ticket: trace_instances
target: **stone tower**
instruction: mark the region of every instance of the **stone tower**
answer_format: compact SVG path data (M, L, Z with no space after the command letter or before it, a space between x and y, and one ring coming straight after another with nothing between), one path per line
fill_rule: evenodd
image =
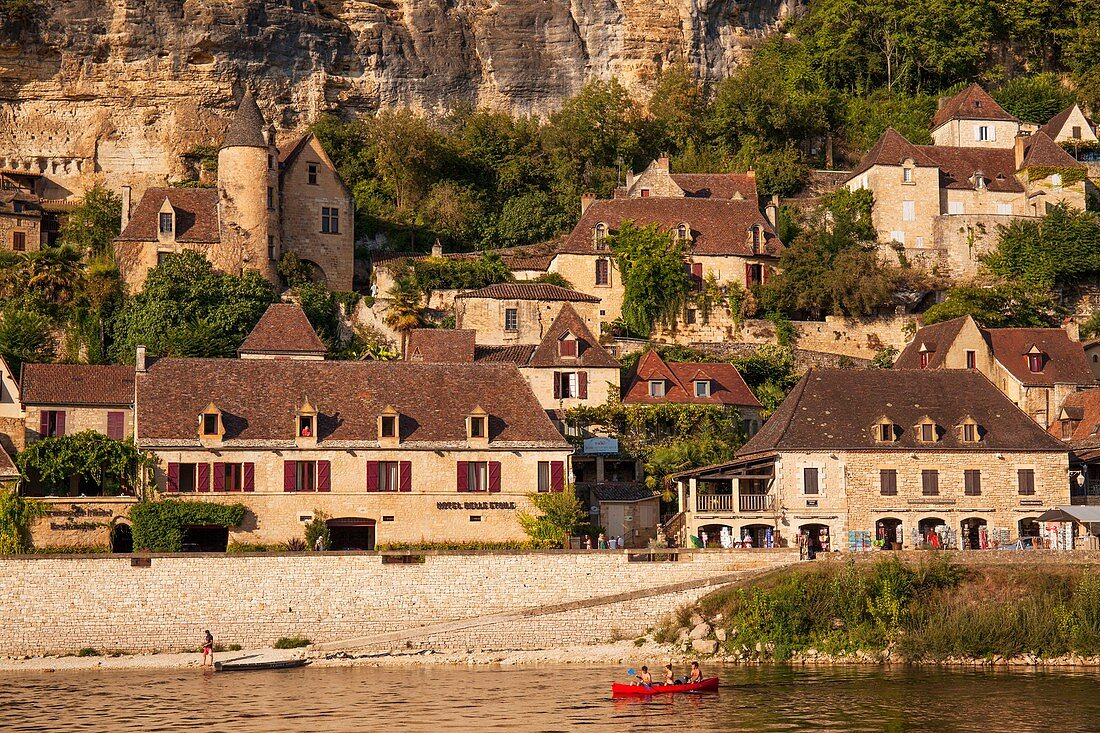
M218 177L219 211L221 242L216 252L211 252L211 259L217 267L231 273L254 269L273 282L279 282L276 266L281 249L279 220L278 153L273 126L267 126L251 92L246 92L227 131L218 156Z

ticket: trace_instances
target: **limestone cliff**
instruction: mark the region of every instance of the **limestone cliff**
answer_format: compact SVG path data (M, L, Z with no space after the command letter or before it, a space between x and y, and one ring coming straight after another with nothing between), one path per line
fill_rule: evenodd
M325 109L366 109L409 104L431 110L460 101L518 112L546 113L592 78L616 77L642 91L663 66L684 59L708 79L723 78L753 44L803 0L323 0L42 0L43 13L33 29L0 28L0 166L34 157L57 176L93 174L163 178L178 175L176 155L193 145L217 142L244 85L254 90L266 114L282 130L301 129Z

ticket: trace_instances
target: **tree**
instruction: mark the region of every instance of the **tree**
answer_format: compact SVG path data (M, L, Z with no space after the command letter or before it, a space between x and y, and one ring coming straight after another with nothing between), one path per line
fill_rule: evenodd
M339 351L342 345L339 327L340 323L340 305L332 292L322 283L309 282L300 284L293 289L293 295L297 298L311 325L331 351Z
M293 287L313 282L313 270L309 265L301 260L297 253L290 251L284 251L277 264L277 272L287 286Z
M521 511L516 514L522 530L537 544L546 547L566 547L569 538L585 518L584 508L571 485L559 492L534 493L527 495L539 513L537 515Z
M924 315L924 322L928 325L971 314L980 326L987 328L1022 327L1057 327L1066 311L1056 303L1054 294L1048 289L1024 284L996 282L991 284L975 284L958 286L950 289L944 302L932 306Z
M23 363L43 363L53 361L56 356L55 345L51 324L45 316L13 307L6 307L0 317L0 353L8 364L14 375L19 375Z
M385 323L400 334L402 338L402 354L407 351L408 332L425 325L427 321L422 303L422 294L420 290L410 279L398 278L387 295L391 301L386 311L384 318Z
M80 204L69 213L61 230L60 237L62 242L75 248L82 253L90 255L110 254L112 250L112 240L120 233L122 201L119 196L99 183L85 192Z
M657 322L673 323L690 290L690 282L684 270L684 245L667 233L660 232L655 225L639 228L626 221L615 234L608 237L609 246L615 256L624 286L622 321L631 333L641 336L648 336Z
M689 142L699 142L698 138L701 131L698 123L706 113L706 91L696 78L693 70L685 63L679 62L662 70L648 102L649 147L678 156Z
M38 293L46 302L56 305L65 305L72 301L75 294L81 284L83 265L81 252L72 246L66 245L57 247L48 247L26 254L23 262L24 286L30 291Z
M1056 206L1041 220L1017 219L1007 226L1000 227L998 246L984 260L984 264L992 272L1005 280L1047 288L1075 282L1100 274L1100 217L1094 212L1087 212Z
M1076 102L1076 94L1071 90L1063 86L1058 75L1049 73L1014 78L991 93L995 100L1008 112L1024 121L1043 124L1056 114Z

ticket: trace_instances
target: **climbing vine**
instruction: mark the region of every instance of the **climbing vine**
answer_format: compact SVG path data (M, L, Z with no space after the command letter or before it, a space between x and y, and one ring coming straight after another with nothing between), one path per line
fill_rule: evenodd
M0 554L17 554L27 552L31 546L29 528L34 519L44 514L44 506L39 502L24 498L13 489L8 491L0 490Z
M130 509L134 549L138 551L171 552L181 552L185 529L190 526L210 526L233 527L238 526L243 522L247 508L241 503L226 505L195 501L162 500L141 502Z
M152 465L152 456L137 449L132 440L119 441L90 430L74 434L40 440L27 447L17 458L23 478L40 481L44 488L67 492L70 477L79 476L98 485L105 494L115 495L133 486L139 469Z
M1085 180L1087 176L1087 169L1083 167L1031 166L1026 169L1028 180L1033 182L1045 179L1055 174L1060 174L1062 179L1061 186L1070 186Z
M622 310L622 322L633 335L648 336L656 323L674 324L690 291L690 282L684 270L684 244L667 233L660 232L655 225L639 228L627 221L617 232L608 239L623 279L624 295Z

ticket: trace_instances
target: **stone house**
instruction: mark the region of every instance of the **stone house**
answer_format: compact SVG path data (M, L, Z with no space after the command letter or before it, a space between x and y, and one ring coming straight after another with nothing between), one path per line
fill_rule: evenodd
M123 187L122 233L116 238L116 258L128 289L139 290L148 272L168 254L188 249L202 252L218 269L234 274L253 269L278 286L277 263L284 252L295 252L332 290L351 290L354 266L353 198L314 135L309 134L281 148L277 145L274 127L266 123L252 95L246 94L229 126L218 155L218 175L215 188L147 188L136 206L131 205L129 187Z
M539 345L564 307L568 306L590 331L599 335L602 311L599 297L559 286L545 283L517 282L492 285L483 288L458 293L454 299L456 328L477 331L477 342L482 345Z
M20 397L18 380L5 359L0 355L0 448L13 454L23 449L25 445L25 417Z
M622 391L622 403L628 405L687 404L716 405L738 410L746 433L750 435L755 434L761 426L760 404L733 364L726 362L665 362L656 351L648 350L628 373Z
M892 128L885 132L844 182L850 190L868 189L875 195L871 216L885 255L898 249L908 259L956 276L972 274L978 269L979 259L997 243L998 227L1019 218L1044 216L1051 207L1060 204L1085 209L1087 182L1085 165L1076 161L1043 130L1027 131L978 87L973 86L948 102L933 119L935 145L914 145Z
M1082 144L1094 143L1098 142L1096 126L1084 113L1079 105L1074 104L1057 114L1039 129L1057 143Z
M36 197L19 191L0 190L0 250L21 253L38 251L43 243L43 212Z
M808 372L762 429L728 463L687 471L677 476L683 536L719 536L725 527L735 537L751 536L755 547L769 538L792 546L796 535L804 532L818 551L857 549L865 538L882 540L888 547L957 546L974 550L1036 533L1035 519L1047 508L1068 502L1068 450L1010 402L982 373L964 370L872 370L814 369Z
M1061 405L1048 430L1052 436L1065 442L1071 451L1070 459L1071 473L1071 504L1100 505L1100 390L1087 390L1069 395Z
M1045 429L1049 426L1059 406L1073 393L1096 386L1097 382L1080 343L1072 340L1064 330L1053 328L1017 328L983 329L969 315L919 329L897 358L895 367L901 369L969 369L981 372L1015 404Z

